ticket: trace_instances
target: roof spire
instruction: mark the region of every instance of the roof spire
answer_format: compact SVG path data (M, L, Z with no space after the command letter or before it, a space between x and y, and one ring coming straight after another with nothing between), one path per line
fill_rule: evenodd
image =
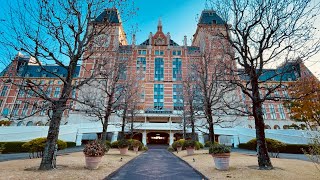
M158 21L158 26L157 27L158 31L161 31L162 33L162 22L160 17Z

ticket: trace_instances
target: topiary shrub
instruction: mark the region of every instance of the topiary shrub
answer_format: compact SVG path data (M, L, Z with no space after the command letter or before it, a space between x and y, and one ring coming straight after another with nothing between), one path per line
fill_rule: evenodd
M118 148L125 148L130 146L132 144L126 139L122 139L118 141Z
M34 139L28 142L23 144L22 147L26 149L30 152L43 152L46 144L47 139L45 138L37 138L35 139ZM61 140L58 140L57 143L58 146L58 150L61 150L67 148L67 143Z
M118 141L115 141L111 143L111 148L118 148Z
M171 147L175 150L177 150L177 147L182 147L183 145L178 141L176 141L172 143Z
M194 148L196 146L196 142L193 140L186 140L184 143L184 147L187 148Z
M166 149L170 152L172 152L176 150L171 146L170 146Z
M203 149L204 147L204 145L202 143L198 142L200 146L200 149Z
M209 154L214 154L212 155L217 154L229 153L231 152L231 148L226 146L222 144L220 144L214 143L209 149Z
M206 141L204 147L211 147L212 146L212 142L210 141ZM219 144L217 142L214 142L215 145L216 143Z
M144 151L147 151L148 149L147 145L146 147L145 145L143 148Z
M143 143L138 140L134 139L130 139L128 140L129 144L129 150L133 150L133 147L138 146L140 151L141 150L142 150L143 147Z
M200 141L195 141L195 146L194 146L196 151L197 150L204 148L203 147L202 143L198 142Z
M287 148L285 147L287 146L286 144L276 140L268 138L266 138L266 140L268 151L269 152L272 154L270 155L274 157L278 157L278 156L280 152L284 152ZM257 140L255 139L253 139L244 144L239 144L239 148L242 148L252 150L256 150L257 146Z

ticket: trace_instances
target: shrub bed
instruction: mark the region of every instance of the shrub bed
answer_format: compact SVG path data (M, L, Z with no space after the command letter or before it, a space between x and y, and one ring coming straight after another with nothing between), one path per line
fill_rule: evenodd
M35 139L34 139L30 141L23 144L22 147L28 150L28 152L43 152L44 150L47 139L45 138L37 138ZM58 150L61 150L67 148L67 143L61 140L58 140L57 143L58 146Z
M198 150L203 148L204 147L203 144L197 141L187 140L181 139L172 143L171 147L176 151L178 146L182 146L182 149L185 150L187 145L188 146L189 146L191 142L192 145L194 143L195 150Z
M310 146L311 145L301 144L286 144L279 141L267 138L266 139L267 145L269 152L276 152L277 150L277 148L280 153L286 153L299 154L303 154L303 149L307 152ZM256 139L252 139L246 143L240 143L238 147L242 149L255 150L256 150L257 142L256 144Z
M3 155L4 154L11 153L17 153L28 152L28 149L22 147L22 145L26 142L0 142L0 146L2 150Z
M67 148L75 147L76 145L76 143L74 142L66 142L67 144Z

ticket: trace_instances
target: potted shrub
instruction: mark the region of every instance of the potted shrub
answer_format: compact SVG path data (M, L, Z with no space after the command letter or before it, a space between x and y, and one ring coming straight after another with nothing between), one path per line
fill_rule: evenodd
M193 140L186 140L184 143L184 147L185 147L187 151L187 155L193 155L194 153L195 141Z
M182 146L180 142L178 141L177 140L176 145L177 152L182 151Z
M137 140L133 140L132 142L132 146L135 153L136 151L136 154L139 150L139 147L143 144L141 142Z
M103 156L104 156L105 152L105 146L101 145L100 143L96 141L93 141L85 145L85 147L83 151L85 156L86 166L87 169L96 169L98 168Z
M227 170L229 169L230 151L231 151L230 147L225 146L225 145L214 143L209 149L209 154L211 154L213 156L216 169L221 170Z
M118 142L118 147L120 151L120 154L123 155L127 154L129 147L130 144L128 140L124 139L120 140Z

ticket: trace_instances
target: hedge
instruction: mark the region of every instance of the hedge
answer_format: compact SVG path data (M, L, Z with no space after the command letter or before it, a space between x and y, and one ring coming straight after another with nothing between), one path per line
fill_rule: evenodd
M66 142L67 144L67 148L75 147L76 145L76 143L74 142Z
M185 144L186 140L182 139L179 140L172 143L171 147L175 150L178 148L176 147L179 142L181 146L182 144L182 149L184 150L186 149ZM194 144L195 150L203 149L202 148L204 147L203 144L197 141L195 141L195 146Z
M44 150L47 139L45 138L37 138L35 139L34 139L30 141L23 144L22 147L28 149L28 152L43 152ZM66 148L67 147L67 143L63 141L58 139L57 143L58 147L58 150L61 150Z
M2 151L3 154L12 153L17 153L28 152L28 150L27 149L22 147L22 145L26 142L0 142L0 147L3 148Z
M310 145L302 144L285 144L285 146L280 148L279 147L279 152L282 153L302 154L305 153L301 150L303 149L308 152ZM255 139L253 139L246 143L240 143L238 147L242 149L255 150L256 152L256 146ZM273 139L270 139L266 138L268 150L271 152L271 151L275 149L272 149L272 147L270 151L270 142L268 145L268 141L271 142L269 141ZM274 139L273 141L275 141Z

